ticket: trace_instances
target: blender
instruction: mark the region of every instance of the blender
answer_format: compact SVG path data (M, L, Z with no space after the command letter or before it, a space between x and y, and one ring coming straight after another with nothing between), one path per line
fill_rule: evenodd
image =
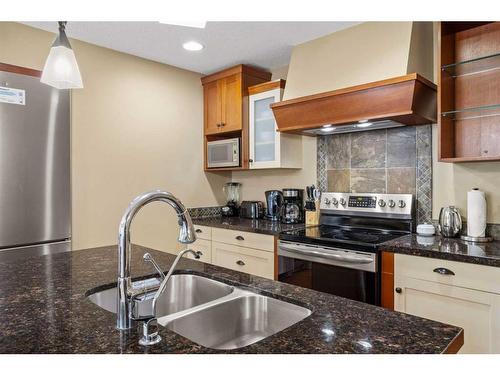
M228 217L238 216L239 206L239 202L241 183L235 182L229 182L224 185L223 190L226 196L226 205L222 207L222 216L230 216Z

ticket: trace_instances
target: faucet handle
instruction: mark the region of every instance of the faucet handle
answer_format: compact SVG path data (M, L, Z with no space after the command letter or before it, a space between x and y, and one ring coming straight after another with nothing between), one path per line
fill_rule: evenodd
M159 275L161 280L162 280L166 277L165 276L162 270L154 259L149 252L146 252L143 256L143 260L146 262L151 262L151 263Z

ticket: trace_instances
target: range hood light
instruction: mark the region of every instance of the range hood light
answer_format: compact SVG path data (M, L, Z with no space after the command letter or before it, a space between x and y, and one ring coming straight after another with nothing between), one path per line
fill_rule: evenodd
M370 126L373 124L370 122L367 121L369 120L360 120L356 126L359 128L365 128Z
M65 27L67 22L59 21L59 34L54 41L51 48L43 69L40 81L58 89L66 89L83 88L82 80L76 58L65 32Z
M332 126L334 125L328 124L330 125L323 125L321 129L322 132L331 132L335 130L336 128Z

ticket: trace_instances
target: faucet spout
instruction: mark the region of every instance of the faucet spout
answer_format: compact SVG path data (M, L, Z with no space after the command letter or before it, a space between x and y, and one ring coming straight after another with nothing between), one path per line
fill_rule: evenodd
M193 243L196 239L196 236L190 215L185 207L180 200L170 193L165 191L155 190L156 191L147 192L136 197L130 204L123 215L119 226L118 245L118 303L117 328L122 330L132 328L132 322L129 316L130 310L130 297L133 293L131 282L131 272L130 229L133 219L140 209L150 203L155 202L161 202L166 203L172 207L176 212L178 217L179 231L178 241L185 244Z

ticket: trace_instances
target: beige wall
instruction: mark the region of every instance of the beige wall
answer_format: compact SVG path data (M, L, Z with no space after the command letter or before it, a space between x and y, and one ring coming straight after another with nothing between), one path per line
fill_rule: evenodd
M72 92L72 150L73 248L78 249L116 243L118 225L126 205L139 193L158 188L170 191L176 195L188 206L205 206L223 203L222 184L230 179L230 174L204 174L202 164L202 92L199 74L157 63L78 41L72 41L86 88ZM0 23L0 62L38 69L42 68L53 38L52 34L15 23ZM138 215L133 231L134 242L161 249L174 247L177 233L175 216L170 208L157 205L146 209Z

